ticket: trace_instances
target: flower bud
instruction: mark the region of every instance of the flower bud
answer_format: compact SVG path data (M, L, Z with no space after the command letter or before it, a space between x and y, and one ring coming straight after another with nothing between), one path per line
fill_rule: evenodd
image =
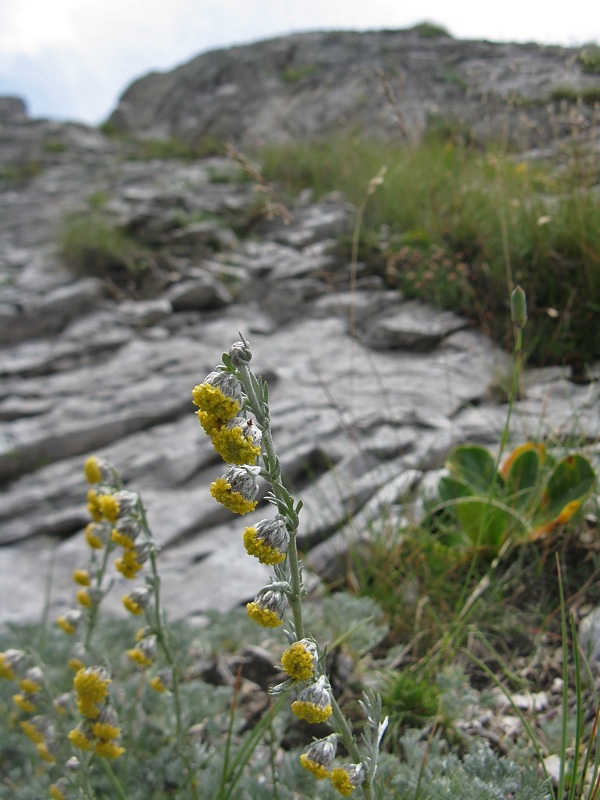
M516 286L511 295L511 317L513 325L517 328L522 329L525 325L527 321L527 310L526 295L524 291L520 286Z
M232 365L238 367L249 362L252 358L252 354L248 345L241 341L233 343L230 348L228 354L231 359Z

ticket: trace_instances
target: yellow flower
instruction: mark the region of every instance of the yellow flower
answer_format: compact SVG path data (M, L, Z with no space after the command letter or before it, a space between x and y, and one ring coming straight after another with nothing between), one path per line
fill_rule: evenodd
M364 772L362 764L344 764L343 766L334 768L331 773L331 778L334 788L343 796L348 797L356 787L362 784L364 780Z
M246 528L243 537L243 543L248 554L255 557L262 563L268 565L274 565L282 562L286 557L289 544L289 535L283 518L279 515L273 520L262 520L255 526Z
M96 490L90 489L87 494L87 507L91 517L95 522L101 522L103 518L102 510L100 504L100 496Z
M167 690L167 688L159 675L155 675L150 681L150 685L152 689L160 693L165 693Z
M206 434L212 438L216 432L218 432L222 427L224 423L220 420L204 411L199 410L196 413L201 424Z
M75 672L85 668L85 663L81 659L77 658L70 658L68 662L69 668Z
M15 671L18 671L26 659L26 655L22 650L10 649L0 653L0 677L11 681L15 676Z
M106 494L99 497L98 502L100 509L103 518L112 523L116 522L119 515L120 509L119 500L114 495Z
M17 707L26 713L34 713L36 709L36 705L28 699L26 695L20 693L13 695L13 701Z
M122 557L117 558L114 563L115 569L121 573L126 579L133 579L142 568L143 564L138 561L136 552L134 548L129 548L124 551Z
M90 523L86 527L84 533L88 546L93 549L100 549L103 547L106 534L106 530L104 526L98 523L99 521ZM100 513L99 507L97 512ZM88 502L89 500L89 494L88 496Z
M7 680L11 680L14 679L15 675L14 671L4 653L0 653L0 677L1 677Z
M85 586L89 586L91 582L89 572L84 569L76 569L73 573L73 580L80 585Z
M211 436L213 446L226 463L235 465L254 464L260 454L262 434L252 420L241 417L235 417L230 422L214 431Z
M115 759L121 756L125 751L125 749L112 740L106 741L102 740L97 742L94 747L94 752L100 756L109 759Z
M29 694L35 694L39 693L41 689L41 685L32 680L28 678L24 678L19 681L20 688L26 693Z
M29 721L20 721L20 727L25 734L33 743L38 744L44 742L45 734L41 725L37 722L38 718L35 718L36 721L33 720Z
M326 684L326 680L325 676L321 676L316 683L312 684L301 691L297 700L291 704L292 711L299 718L311 723L323 722L331 716L332 710L330 693Z
M98 459L96 456L91 456L84 462L84 475L88 483L93 484L101 483L102 478L102 473Z
M307 639L303 639L294 643L282 653L281 664L285 672L295 681L306 681L313 677L317 659L317 648L314 642Z
M60 784L57 782L49 785L49 793L52 800L65 800L65 795Z
M241 385L238 379L232 374L222 370L216 370L208 375L203 383L194 387L192 391L192 401L201 411L205 412L211 417L222 422L226 422L234 417L241 409Z
M59 616L56 621L57 625L66 633L72 635L75 631L83 613L77 609L71 609L64 615Z
M131 592L130 594L123 597L122 601L124 606L132 615L140 615L148 605L150 598L149 590L145 587L141 587Z
M247 604L247 612L251 619L264 627L277 627L281 625L283 621L283 616L286 606L286 597L282 592L275 590L262 590L255 598L255 600Z
M118 738L121 732L121 728L119 726L106 722L96 721L92 726L92 731L95 737L99 739L114 739Z
M69 731L68 737L72 744L81 750L88 751L94 746L94 739L88 724L84 723Z
M329 776L333 765L336 751L337 738L336 734L332 734L324 739L313 742L309 747L307 751L300 756L301 765L318 779L323 779Z
M331 716L332 708L330 704L323 706L319 706L311 702L297 700L292 703L291 707L293 712L299 719L303 719L310 723L317 723L326 721Z
M248 616L263 627L279 627L283 622L283 620L277 616L277 614L267 609L262 608L254 602L247 603Z
M93 604L92 598L89 592L85 589L81 589L77 591L76 596L78 602L85 607L91 608Z
M130 660L134 661L137 664L142 667L147 667L152 665L153 659L146 655L140 647L136 647L127 651L127 654Z
M245 469L238 466L231 466L224 475L211 484L210 489L212 496L229 510L242 515L254 510L257 504L256 498L259 490L253 471L259 468L251 468Z
M36 747L41 758L45 761L49 763L53 763L56 761L56 757L51 753L46 743L42 742L37 744Z
M99 715L108 695L108 689L111 679L106 669L102 667L90 667L86 669L82 669L74 676L73 687L76 693L77 708L83 716L89 719L96 719Z

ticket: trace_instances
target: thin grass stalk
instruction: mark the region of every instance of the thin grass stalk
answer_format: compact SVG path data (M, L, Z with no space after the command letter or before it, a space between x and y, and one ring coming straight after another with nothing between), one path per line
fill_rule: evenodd
M556 792L554 790L537 737L533 728L521 710L515 703L510 694L506 688L492 670L480 659L473 653L465 649L466 654L496 685L502 692L508 701L513 711L519 719L525 730L533 747L547 783L549 792L554 800L562 800L562 796Z

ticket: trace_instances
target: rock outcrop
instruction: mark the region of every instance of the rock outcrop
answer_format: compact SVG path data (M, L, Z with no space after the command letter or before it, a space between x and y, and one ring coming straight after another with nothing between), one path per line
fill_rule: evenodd
M263 143L303 139L344 131L365 131L374 136L413 141L419 140L431 125L451 126L477 140L500 140L527 149L544 146L577 129L583 133L599 126L591 105L586 104L589 90L598 92L598 75L586 74L577 49L551 46L455 40L449 36L428 36L432 30L419 26L411 30L358 32L318 32L293 35L249 45L206 53L168 72L150 74L134 82L122 96L108 123L118 132L149 137L176 137L198 147L211 142L233 141L248 149ZM579 95L580 99L574 114L572 104Z

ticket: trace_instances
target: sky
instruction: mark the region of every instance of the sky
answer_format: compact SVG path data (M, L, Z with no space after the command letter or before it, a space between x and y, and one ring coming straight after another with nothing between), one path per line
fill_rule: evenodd
M471 0L295 0L0 0L0 95L16 95L25 99L30 115L98 124L106 119L131 81L151 71L166 71L206 51L302 31L341 29L369 30L406 28L426 20L443 26L456 38L540 43L573 46L600 41L600 11L595 0L571 0L567 3L550 3L537 0L506 0L494 3Z

